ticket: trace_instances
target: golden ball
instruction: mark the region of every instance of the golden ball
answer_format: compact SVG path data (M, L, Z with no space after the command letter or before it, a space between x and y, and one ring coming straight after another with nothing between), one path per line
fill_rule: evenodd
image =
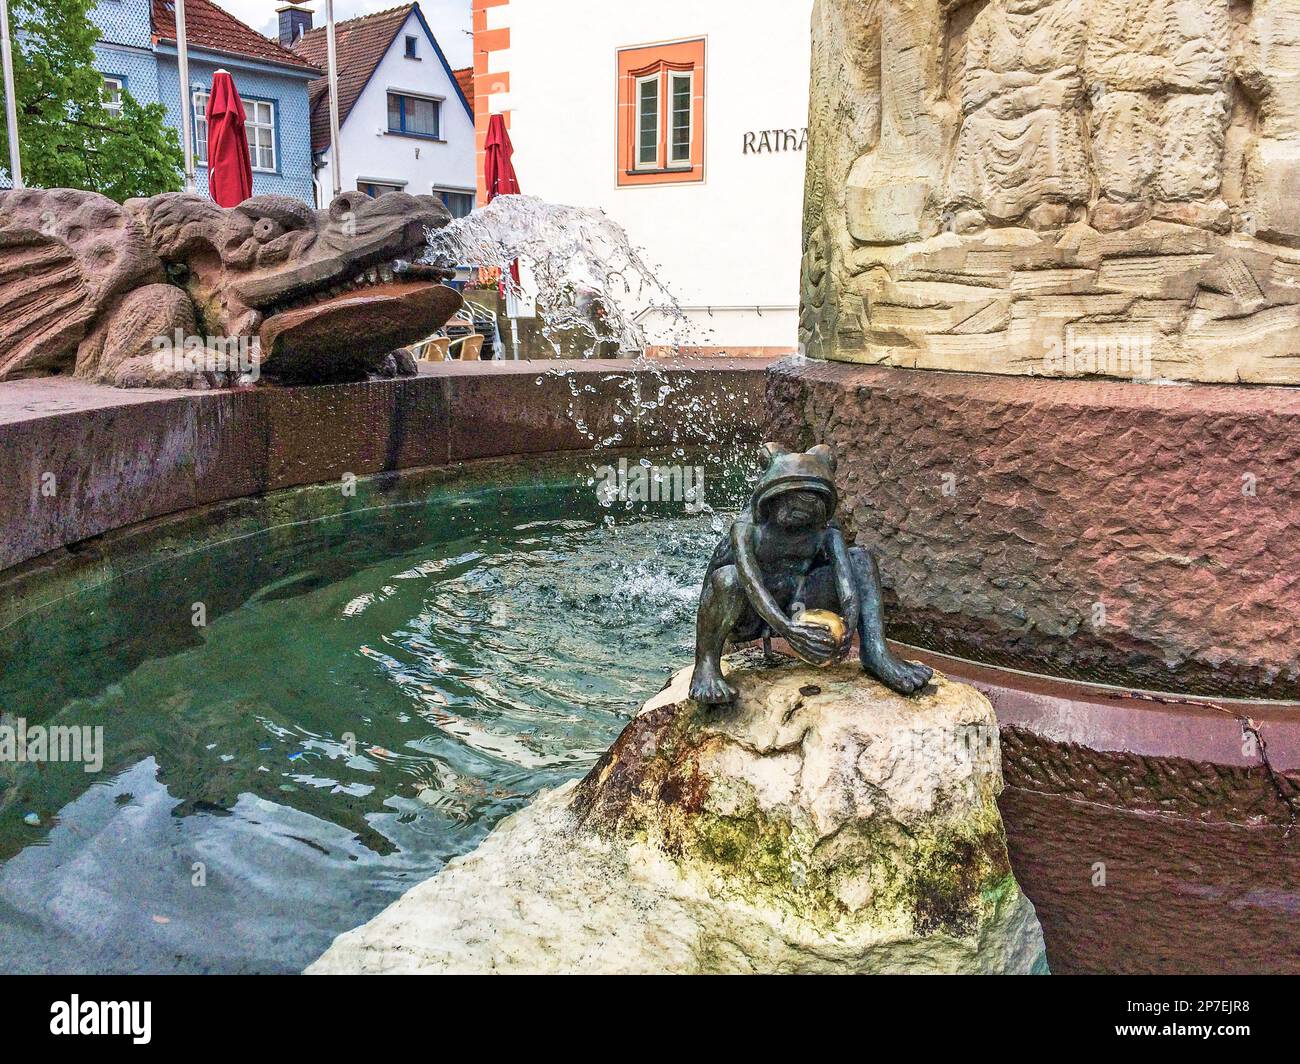
M836 613L826 610L805 610L797 619L799 623L819 626L828 630L837 646L843 642L846 632L846 626L843 618Z

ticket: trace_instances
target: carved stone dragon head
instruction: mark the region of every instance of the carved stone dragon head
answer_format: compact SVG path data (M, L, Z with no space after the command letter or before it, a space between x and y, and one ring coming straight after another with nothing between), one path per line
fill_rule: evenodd
M461 306L460 295L439 283L447 275L437 268L412 264L426 249L428 231L447 225L451 216L435 198L394 193L375 200L359 191L342 194L325 210L314 210L288 196L256 196L228 210L194 194L171 193L118 205L96 194L71 190L0 192L0 303L17 315L0 334L0 378L69 371L114 383L180 383L173 374L150 374L144 360L155 334L197 329L206 336L257 338L261 373L289 381L311 382L359 379L379 368L390 353L435 331ZM34 303L29 290L39 275L58 279L54 298ZM128 361L134 368L126 381L122 367Z

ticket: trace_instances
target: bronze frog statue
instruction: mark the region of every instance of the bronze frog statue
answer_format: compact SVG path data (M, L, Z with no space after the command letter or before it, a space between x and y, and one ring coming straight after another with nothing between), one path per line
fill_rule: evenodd
M848 653L855 633L859 640L862 669L898 693L911 694L923 689L934 673L929 667L897 658L886 645L879 573L874 557L861 547L849 547L834 516L839 501L834 481L835 459L829 447L820 444L805 452L791 452L777 443L767 443L759 450L763 471L747 511L739 515L712 555L705 577L697 617L696 659L689 696L704 706L733 704L737 693L722 675L721 659L725 645L779 635L800 658L819 666L840 660ZM838 640L832 626L814 621L812 611L828 611L842 617Z

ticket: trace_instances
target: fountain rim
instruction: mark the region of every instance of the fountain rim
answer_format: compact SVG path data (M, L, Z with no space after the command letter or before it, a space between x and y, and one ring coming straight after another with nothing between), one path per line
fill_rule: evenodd
M699 445L724 435L729 441L760 441L767 358L680 357L669 360L554 360L425 364L416 377L335 385L278 386L200 391L150 389L122 390L67 376L0 382L0 581L14 567L134 524L213 503L356 476L457 464L480 459L578 453L621 431L625 447L651 452L665 444ZM676 385L657 410L633 410L622 427L612 420L619 402L651 382ZM711 424L700 425L695 405L709 403Z

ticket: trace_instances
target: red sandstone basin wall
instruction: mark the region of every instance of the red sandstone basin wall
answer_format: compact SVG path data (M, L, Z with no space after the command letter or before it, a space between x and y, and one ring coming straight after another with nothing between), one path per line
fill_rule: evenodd
M583 451L618 435L621 449L696 446L758 438L765 363L755 359L690 358L653 364L592 360L529 362L443 363L425 367L417 378L346 385L202 392L114 389L64 377L0 383L0 570L108 531L189 508L308 483L486 458Z
M1006 790L999 800L1016 877L1037 908L1053 973L1300 973L1300 937L1295 924L1300 905L1300 706L1148 695L1012 673L899 647L987 694L998 716Z
M1300 391L1289 388L1051 380L861 366L794 359L773 364L768 378L768 435L794 446L829 443L838 451L842 509L853 537L877 550L890 597L890 634L904 642L974 660L1036 672L1153 689L1291 699L1300 695Z

